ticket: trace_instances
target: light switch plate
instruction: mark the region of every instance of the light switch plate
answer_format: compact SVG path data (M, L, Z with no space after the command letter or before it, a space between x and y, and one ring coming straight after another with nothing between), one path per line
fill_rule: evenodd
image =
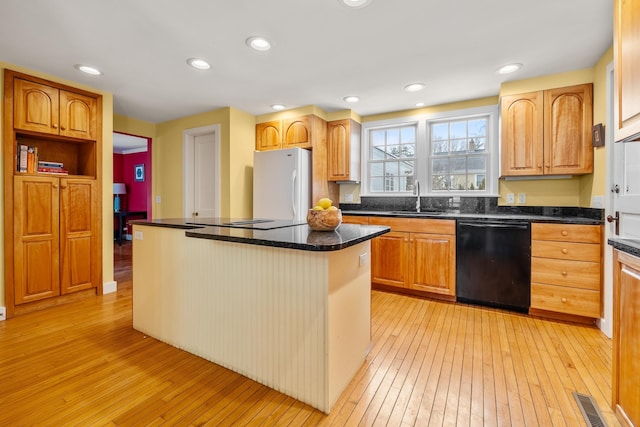
M591 202L591 206L592 208L596 208L603 209L604 207L604 196L593 196Z
M137 240L143 240L143 232L141 231L135 231L134 234L134 238Z
M349 203L352 202L353 202L353 194L345 194L345 202Z
M508 193L506 196L506 200L508 204L512 204L516 202L515 201L514 193Z
M6 307L2 306L0 306L0 321L2 321L6 320Z
M527 203L526 202L526 194L524 193L519 193L518 196L518 203L521 204Z

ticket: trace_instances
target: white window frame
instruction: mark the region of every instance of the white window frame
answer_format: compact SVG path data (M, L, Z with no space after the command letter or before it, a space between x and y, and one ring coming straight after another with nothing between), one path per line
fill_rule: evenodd
M411 196L411 192L369 192L370 181L369 154L369 135L371 130L417 124L416 135L416 154L415 175L420 184L422 196L440 197L463 196L488 197L497 197L499 193L499 117L498 105L492 105L458 110L397 118L363 123L362 128L362 140L363 146L361 151L362 179L360 191L362 196L377 197L388 197ZM429 129L429 122L434 121L467 119L475 116L488 116L487 143L487 185L485 190L463 190L433 191L431 187L431 153Z

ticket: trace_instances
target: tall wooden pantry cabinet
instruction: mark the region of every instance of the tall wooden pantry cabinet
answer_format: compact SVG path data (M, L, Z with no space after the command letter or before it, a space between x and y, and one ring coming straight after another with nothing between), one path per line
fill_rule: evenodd
M3 151L4 189L5 299L8 316L31 311L101 292L101 264L102 254L100 189L101 185L102 99L100 95L6 69L4 73Z

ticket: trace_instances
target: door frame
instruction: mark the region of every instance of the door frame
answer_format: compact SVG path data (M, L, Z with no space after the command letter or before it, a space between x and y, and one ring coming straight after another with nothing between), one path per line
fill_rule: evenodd
M220 191L221 187L220 180L220 124L216 124L183 130L183 218L191 218L190 212L194 204L194 189L195 183L193 166L195 158L194 148L195 138L206 134L213 133L214 137L214 157L213 162L215 181L214 187L215 193L214 203L216 212L219 214L220 210Z

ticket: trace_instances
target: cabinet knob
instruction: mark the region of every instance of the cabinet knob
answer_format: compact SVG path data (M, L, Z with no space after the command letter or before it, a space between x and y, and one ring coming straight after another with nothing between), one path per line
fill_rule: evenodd
M568 234L569 233L565 230L564 230L561 232L562 236L567 236Z
M567 301L568 300L564 297L561 299L562 303L566 303Z
M561 272L562 276L566 277L568 274L566 271L563 271Z
M563 247L562 252L563 254L567 254L568 253L568 249L564 248Z
M55 130L56 128L57 130L58 126L57 124L53 124L52 126Z
M58 188L58 185L57 184L53 184L53 188Z

